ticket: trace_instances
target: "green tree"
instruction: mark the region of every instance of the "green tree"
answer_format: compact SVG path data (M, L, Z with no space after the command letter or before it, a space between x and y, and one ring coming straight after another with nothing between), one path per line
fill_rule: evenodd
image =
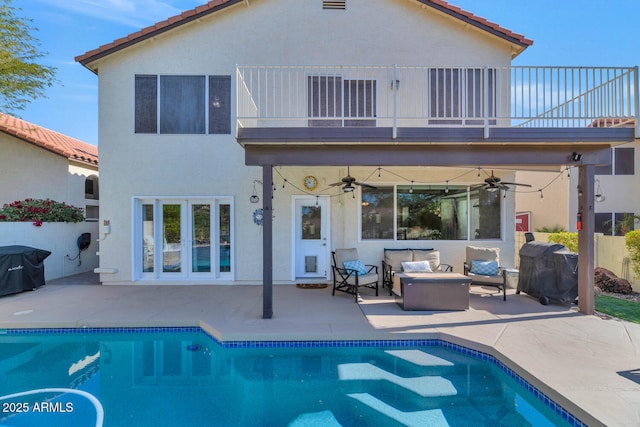
M12 6L12 0L0 0L0 111L10 113L24 109L31 100L44 96L45 89L52 86L55 82L55 68L39 64L38 60L47 54L39 50L40 41L31 34L38 29L32 26L32 20L19 16L21 9Z

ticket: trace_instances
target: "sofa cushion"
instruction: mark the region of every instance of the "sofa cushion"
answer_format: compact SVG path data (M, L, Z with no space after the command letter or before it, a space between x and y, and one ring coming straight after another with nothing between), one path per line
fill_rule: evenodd
M439 251L435 250L421 250L413 249L413 261L428 261L431 271L437 271L440 264L440 260Z
M433 272L428 261L413 261L409 262L402 262L402 270L407 273L416 272L422 272L420 273L429 272Z
M397 271L401 271L402 267L402 262L408 262L413 261L413 255L412 251L408 249L398 250L389 250L385 249L384 254L384 260L387 265L390 265L392 270Z
M495 261L499 264L499 256L500 248L490 248L482 247L466 246L466 261L469 265L473 260L490 261Z
M336 267L343 266L345 261L356 260L360 259L358 255L358 252L356 248L349 248L345 249L335 249L335 259Z

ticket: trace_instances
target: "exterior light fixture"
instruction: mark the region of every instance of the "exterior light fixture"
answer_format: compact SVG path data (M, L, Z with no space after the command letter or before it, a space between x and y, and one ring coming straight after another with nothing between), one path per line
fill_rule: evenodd
M583 156L581 153L573 152L571 157L574 162L580 162L582 160L582 156Z

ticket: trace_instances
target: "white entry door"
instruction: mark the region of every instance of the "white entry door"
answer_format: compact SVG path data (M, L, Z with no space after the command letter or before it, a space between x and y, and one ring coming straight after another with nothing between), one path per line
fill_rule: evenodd
M294 238L293 257L295 278L329 278L330 270L329 214L328 201L326 197L303 197L294 197L294 227L293 234Z

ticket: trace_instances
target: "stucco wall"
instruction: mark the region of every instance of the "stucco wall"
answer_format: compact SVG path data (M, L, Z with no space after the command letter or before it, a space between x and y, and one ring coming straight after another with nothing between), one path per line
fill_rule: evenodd
M67 201L68 194L67 190L68 176L68 159L5 134L0 133L0 169L2 176L0 183L0 205L27 198L48 198L58 201Z
M0 169L2 177L0 181L0 206L18 200L23 200L27 198L38 199L50 199L83 208L87 203L97 205L99 200L91 201L85 199L85 179L91 175L99 176L97 166L71 161L64 157L3 133L0 136Z
M262 178L260 168L244 167L244 152L232 135L134 135L134 74L232 75L232 104L235 104L235 64L386 64L460 66L509 65L511 50L507 43L410 1L372 0L350 0L346 11L322 10L321 2L293 0L252 0L235 6L99 60L99 130L101 173L101 220L111 221L111 234L102 242L100 267L115 272L101 275L104 282L129 282L132 277L132 196L231 196L235 198L235 230L236 282L241 283L260 283L262 275L262 234L250 219L255 206L248 202L254 180ZM275 215L274 232L277 249L274 268L274 280L281 282L291 279L291 195L300 192L278 188L274 200ZM357 210L345 198L332 200L332 246L339 247L358 244L367 258L379 262L385 242L373 244L357 242ZM464 243L442 241L443 257L460 266ZM344 175L338 168L314 168L313 174L330 183ZM513 230L513 205L509 194L505 225L507 242ZM431 174L430 179L452 176L441 171ZM509 243L499 241L509 258Z
M529 184L533 187L513 187L516 191L516 212L531 212L530 230L535 231L543 227L552 228L558 226L568 231L569 215L569 192L570 180L565 173L561 174L559 170L552 172L542 172L520 171L516 172L516 182ZM542 196L538 190L543 188ZM574 171L577 176L577 170Z
M30 222L18 223L0 222L0 246L22 245L46 250L53 253L44 261L45 269L45 279L49 280L85 272L91 271L98 266L98 222L84 222L71 224L61 223L43 223L41 227L36 227ZM78 255L77 239L82 233L91 233L91 243L88 249L81 252L80 259Z

